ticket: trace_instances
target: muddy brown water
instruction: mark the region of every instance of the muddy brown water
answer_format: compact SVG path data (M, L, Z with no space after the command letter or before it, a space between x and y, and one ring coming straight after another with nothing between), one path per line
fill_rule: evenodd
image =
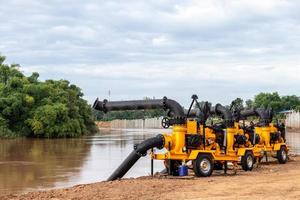
M120 164L133 149L133 145L162 132L162 130L155 129L151 130L147 129L143 130L134 129L130 130L116 130L102 129L99 134L75 139L26 139L0 140L0 196L13 193L16 194L25 193L30 191L45 190L57 188L63 188L81 184L92 183L106 180L110 175ZM150 157L142 157L126 175L125 177L134 177L150 175ZM291 152L296 153L300 153L300 148L299 133L288 133L287 138L288 144L293 146ZM159 171L164 168L161 161L154 161L154 170Z
M101 130L99 134L75 139L26 139L0 140L0 196L11 193L16 194L32 191L69 187L79 184L91 183L106 180L108 177L119 165L133 149L133 145L138 143L161 132L160 130ZM143 157L137 163L124 177L136 177L150 174L150 157ZM163 167L162 161L154 161L154 167L155 171L160 171Z

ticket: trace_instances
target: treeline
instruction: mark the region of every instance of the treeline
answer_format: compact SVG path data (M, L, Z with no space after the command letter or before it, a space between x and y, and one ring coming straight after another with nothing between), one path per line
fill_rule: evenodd
M280 96L277 91L272 93L260 93L253 98L255 99L249 99L244 102L243 98L238 98L233 101L232 106L236 106L240 109L247 108L251 108L255 107L257 108L261 107L268 108L272 108L275 113L278 113L284 111L290 110L294 110L299 111L300 109L300 100L299 96L293 95Z
M78 137L84 134L97 131L95 126L91 108L83 98L83 94L80 88L72 84L65 80L53 81L55 80L39 81L39 74L35 73L27 77L19 70L19 65L9 65L4 63L6 57L0 56L0 137L13 137L20 136L46 138L57 138Z

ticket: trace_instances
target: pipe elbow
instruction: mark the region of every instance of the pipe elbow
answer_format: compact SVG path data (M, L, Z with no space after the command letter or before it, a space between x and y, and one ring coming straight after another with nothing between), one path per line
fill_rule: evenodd
M220 104L216 104L216 106L214 108L214 113L218 115L222 115L224 119L226 127L230 127L234 126L234 120L232 114L229 109L228 109Z
M253 109L244 110L243 109L240 113L241 118L245 119L251 116L256 116L257 115L256 110L252 108Z
M97 98L94 103L92 107L94 109L100 111L107 112L105 105L106 105L107 101L105 98L103 101L99 101L99 99Z
M255 109L257 114L260 118L261 122L264 124L271 123L271 122L273 118L273 111L272 109L268 109L259 108Z
M164 107L165 109L169 109L170 111L169 116L172 117L177 118L181 118L185 117L184 109L183 108L178 102L171 99L167 99L167 97L165 97L163 98L164 102Z

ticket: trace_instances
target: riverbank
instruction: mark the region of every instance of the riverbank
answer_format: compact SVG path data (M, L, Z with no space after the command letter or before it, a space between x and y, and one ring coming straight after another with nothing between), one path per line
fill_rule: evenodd
M179 179L180 178L150 177L143 177L135 179L125 179L120 181L108 182L102 182L91 184L75 186L71 188L46 191L34 192L22 195L12 195L0 197L4 200L13 199L25 200L30 199L97 199L106 200L119 199L125 200L137 199L141 200L156 199L182 199L273 199L300 199L300 156L296 157L291 157L289 162L285 165L280 165L276 163L263 163L251 172L246 172L239 170L237 175L225 175L220 172L215 172L212 177L206 178L197 178L191 177Z

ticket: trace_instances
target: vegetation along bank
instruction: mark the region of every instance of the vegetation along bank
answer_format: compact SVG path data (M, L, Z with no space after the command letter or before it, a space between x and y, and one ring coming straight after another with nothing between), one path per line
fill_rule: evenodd
M15 64L5 64L5 57L0 55L0 138L25 137L52 138L58 138L77 137L97 131L94 121L91 108L87 101L83 99L83 94L80 88L75 85L71 84L66 80L53 80L39 81L39 73L33 73L29 76L26 76L19 70L20 66Z

